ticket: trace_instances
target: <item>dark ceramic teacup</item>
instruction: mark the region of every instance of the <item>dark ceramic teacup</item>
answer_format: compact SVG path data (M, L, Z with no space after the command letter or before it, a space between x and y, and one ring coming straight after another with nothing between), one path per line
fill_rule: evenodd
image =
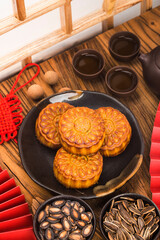
M137 89L138 83L138 77L135 71L132 69L126 66L118 66L111 68L107 73L105 77L105 81L108 89L111 93L119 97L126 97L132 94Z
M105 64L105 62L103 56L97 50L91 49L82 49L84 50L79 50L74 56L72 61L72 65L75 73L81 78L91 80L89 79L94 79L98 77L102 72L104 68Z
M118 32L113 35L112 36L109 41L109 49L111 56L115 58L116 60L126 62L133 60L138 54L140 49L140 41L138 37L134 34L130 32L126 31L120 31L122 32Z

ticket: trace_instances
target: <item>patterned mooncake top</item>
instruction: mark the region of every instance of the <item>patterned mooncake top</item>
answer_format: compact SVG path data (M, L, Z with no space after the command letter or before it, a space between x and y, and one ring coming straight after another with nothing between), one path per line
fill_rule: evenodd
M59 128L58 130L59 122L60 118L62 114L68 110L70 108L74 108L70 104L61 102L57 102L57 103L50 104L41 111L38 118L38 127L40 132L46 140L51 141L56 144L60 144L59 133Z
M101 140L104 138L105 129L103 121L96 113L95 110L85 107L78 107L70 109L64 113L60 120L59 125L59 130L62 140L64 141L68 144L72 146L79 147L77 148L90 147L96 145Z
M102 170L103 164L103 159L102 155L98 152L95 154L85 155L87 156L81 155L77 155L68 153L64 148L60 148L57 152L54 162L54 167L56 167L57 171L61 174L66 178L69 178L73 180L85 180L94 178L95 176L100 174Z
M119 147L129 138L130 140L131 134L131 127L127 119L124 114L122 114L119 110L109 107L102 107L96 110L96 112L101 116L104 121L105 127L105 139L103 144L101 148L102 150L109 149L113 149L117 147Z

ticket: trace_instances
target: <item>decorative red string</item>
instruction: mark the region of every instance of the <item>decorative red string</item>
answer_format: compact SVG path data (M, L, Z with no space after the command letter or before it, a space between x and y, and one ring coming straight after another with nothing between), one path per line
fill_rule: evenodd
M9 94L8 94L4 99L0 93L0 143L1 145L4 141L8 142L10 139L14 139L16 141L15 137L17 136L17 131L21 123L22 123L23 117L21 114L23 110L21 106L20 107L21 102L17 96L15 94L16 92L25 86L35 78L37 77L40 71L40 68L38 64L34 63L29 63L22 69L18 75L14 84ZM18 82L21 75L26 68L30 66L35 66L37 67L37 71L35 75L28 81L24 84L16 89L15 89L17 82Z

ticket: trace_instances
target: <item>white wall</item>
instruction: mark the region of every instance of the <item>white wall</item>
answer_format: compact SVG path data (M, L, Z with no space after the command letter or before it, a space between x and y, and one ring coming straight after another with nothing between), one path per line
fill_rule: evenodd
M11 52L24 46L51 32L56 29L60 28L60 21L59 10L57 9L36 19L5 34L0 37L0 58ZM98 34L102 32L101 24L97 24L97 25L78 34L52 47L33 56L33 61L37 61L46 59L65 50L66 49ZM72 16L74 21L99 8L100 9L102 5L103 0L72 0ZM114 18L114 25L116 26L126 21L139 15L140 13L140 3L129 9L118 14ZM11 0L0 0L0 19L8 16L13 14ZM0 80L6 78L10 75L19 70L21 66L19 63L1 72L0 73ZM38 2L40 0L25 0L26 7ZM160 0L153 0L153 7L160 5Z

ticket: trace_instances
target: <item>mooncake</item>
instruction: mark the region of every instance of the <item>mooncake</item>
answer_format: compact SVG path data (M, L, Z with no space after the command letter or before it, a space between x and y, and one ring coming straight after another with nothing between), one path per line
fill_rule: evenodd
M103 143L105 135L105 129L103 121L94 110L86 107L77 107L68 110L64 113L60 119L59 124L59 130L61 141L62 146L69 152L74 154L78 154L85 155L97 152L101 147Z
M53 169L54 175L60 183L64 185L68 188L87 188L93 185L98 181L102 171L103 165L103 159L102 155L98 152L95 154L85 155L77 155L69 153L62 147L57 151L53 164Z
M130 125L127 119L124 114L123 114L118 110L111 107L102 107L96 110L96 112L100 115L104 122L105 126L105 137L104 142L100 150L101 154L105 156L116 156L124 151L129 143L130 142L132 130Z
M39 141L46 146L52 148L57 148L61 146L60 141L59 134L59 130L58 128L59 124L59 120L62 114L68 110L69 109L74 107L70 105L70 104L62 102L55 102L57 103L50 104L45 107L40 113L36 121L36 124L35 129L36 135Z

